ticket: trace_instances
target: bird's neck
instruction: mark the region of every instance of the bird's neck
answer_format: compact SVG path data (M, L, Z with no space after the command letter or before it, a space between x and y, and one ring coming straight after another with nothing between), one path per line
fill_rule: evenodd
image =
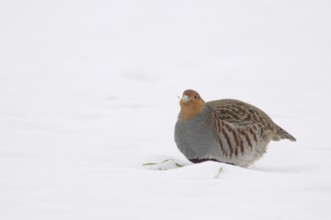
M183 104L181 102L181 107L179 115L179 119L184 120L189 120L197 116L203 111L204 105L203 103L202 103L198 105L190 104L191 103Z

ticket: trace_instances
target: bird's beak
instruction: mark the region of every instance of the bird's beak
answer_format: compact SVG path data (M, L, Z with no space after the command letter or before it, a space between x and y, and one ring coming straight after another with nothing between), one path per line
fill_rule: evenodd
M185 95L184 94L181 100L183 103L187 103L191 100L189 96Z

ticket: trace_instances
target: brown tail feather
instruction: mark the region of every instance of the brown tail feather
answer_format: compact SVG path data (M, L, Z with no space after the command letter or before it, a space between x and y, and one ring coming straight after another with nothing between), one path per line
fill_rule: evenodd
M283 129L279 127L279 129L277 133L281 139L287 139L294 142L296 141L296 138L294 137L286 131Z

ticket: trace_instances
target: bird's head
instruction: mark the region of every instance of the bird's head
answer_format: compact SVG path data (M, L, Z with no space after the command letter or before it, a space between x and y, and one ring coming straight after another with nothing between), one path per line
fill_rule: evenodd
M185 90L181 99L180 100L180 105L181 109L180 112L179 117L184 120L187 120L192 118L198 114L203 110L204 102L204 100L200 97L199 93L193 90L189 89L190 90Z

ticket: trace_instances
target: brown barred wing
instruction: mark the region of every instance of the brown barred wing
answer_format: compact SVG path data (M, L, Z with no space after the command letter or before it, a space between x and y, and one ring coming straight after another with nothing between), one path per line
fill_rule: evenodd
M261 129L262 135L266 135L273 131L276 127L275 123L271 119L268 115L261 110L256 107L244 102L238 100L228 99L223 99L225 100L220 100L209 102L206 104L211 107L218 118L236 127L241 127L241 129L246 127L255 128L254 127Z
M214 112L213 115L214 126L215 138L216 142L218 143L221 149L223 156L231 160L236 158L241 157L250 152L253 152L256 147L262 139L262 129L256 125L248 124L244 125L232 124L221 119L218 114Z

